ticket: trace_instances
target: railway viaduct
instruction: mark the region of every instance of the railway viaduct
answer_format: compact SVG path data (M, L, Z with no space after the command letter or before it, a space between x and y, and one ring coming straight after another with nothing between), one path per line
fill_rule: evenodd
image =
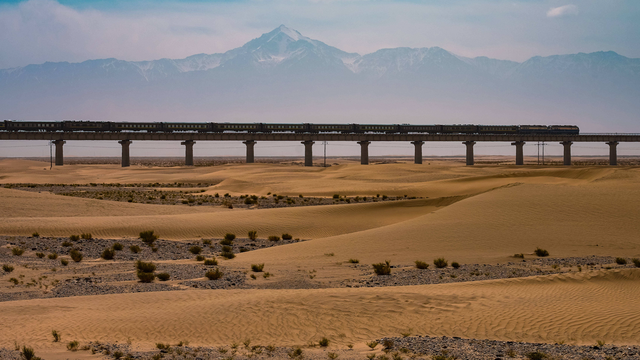
M410 134L377 134L373 133L357 134L331 133L251 133L245 132L223 133L175 132L169 133L136 132L25 132L0 132L0 140L50 140L56 145L55 158L55 165L63 165L63 148L66 140L117 141L122 145L122 166L127 167L130 163L129 145L135 141L180 141L185 148L185 165L192 166L194 146L197 141L242 141L246 146L246 163L254 163L254 147L257 142L274 141L295 141L305 145L305 166L313 166L312 145L317 141L340 141L357 142L361 148L361 165L369 164L368 147L370 143L378 141L409 142L415 146L415 164L422 164L422 147L425 142L445 141L450 142L460 142L466 146L466 165L474 165L474 145L478 142L510 142L515 148L516 165L524 165L523 147L526 142L558 142L564 146L564 165L571 165L571 145L576 142L597 142L609 144L609 165L617 165L617 145L621 142L640 142L640 134L593 134L565 135L533 134L529 135L515 134Z

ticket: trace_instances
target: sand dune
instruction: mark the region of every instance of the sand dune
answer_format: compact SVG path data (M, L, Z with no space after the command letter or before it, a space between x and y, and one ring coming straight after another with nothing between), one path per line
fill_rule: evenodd
M67 339L112 341L124 341L128 338L141 345L152 346L156 342L187 340L196 345L228 344L249 338L256 344L302 345L326 335L338 344L356 343L383 336L395 336L410 329L413 334L425 334L542 342L565 341L569 343L591 344L598 340L620 344L640 344L640 313L631 305L640 295L640 270L628 269L588 274L576 274L459 284L363 289L194 291L109 295L0 303L4 326L0 327L0 346L10 346L15 338L42 347L50 347L50 329L57 328Z

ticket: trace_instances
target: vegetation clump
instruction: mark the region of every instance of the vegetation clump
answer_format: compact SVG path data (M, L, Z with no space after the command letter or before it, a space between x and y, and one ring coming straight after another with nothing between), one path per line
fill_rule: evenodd
M73 246L73 243L69 241L64 241L61 245L64 247L69 247Z
M138 260L136 263L137 275L140 281L144 283L148 283L152 282L155 278L155 274L153 273L156 269L156 265L151 262L145 262Z
M67 345L67 349L70 351L77 351L79 347L79 342L76 340L72 341L70 341Z
M142 241L148 245L151 246L158 237L154 232L153 230L146 230L148 231L144 231L140 232L139 236Z
M23 249L19 247L15 247L13 248L12 249L12 254L15 256L20 256L24 253L24 249Z
M354 264L358 264L359 262L359 260L354 258L352 258L348 260L348 262Z
M2 268L4 272L11 273L14 269L14 267L10 265L6 264L5 263L2 267Z
M206 272L205 275L209 280L216 280L222 278L222 276L225 274L222 272L217 268L215 269L213 269Z
M90 233L83 233L79 236L83 239L86 240L91 240L92 238L92 234Z
M79 241L80 237L79 235L71 235L70 237L69 235L69 240L76 242Z
M632 261L635 266L640 268L640 259L636 258L633 258Z
M76 249L72 249L69 253L69 254L71 258L74 262L81 262L83 258L83 254L78 250Z
M48 258L52 260L53 260L57 259L58 255L57 253L52 253L48 255Z
M391 272L390 261L385 261L385 263L381 263L373 264L374 273L377 275L389 275Z
M252 271L255 272L262 272L264 268L264 263L260 264L252 264L251 267Z
M248 238L251 240L256 240L257 238L257 231L253 230L248 232Z
M546 354L542 352L536 351L534 352L530 352L526 354L525 355L526 358L530 360L542 360L548 358L547 354Z
M328 338L324 337L319 341L319 345L322 347L328 347L330 342L330 340Z
M292 240L293 238L293 236L287 233L283 233L285 234L282 234L282 239L285 240Z
M193 246L189 248L189 250L192 254L196 255L201 253L202 249L200 246Z
M458 269L460 266L461 265L457 262L452 262L451 265L453 268Z
M44 258L45 254L40 252L37 252L36 255L38 258Z
M33 348L27 347L25 344L22 348L21 352L21 356L22 356L24 360L41 360L41 358L35 356L35 352L34 352Z
M33 235L31 236L36 238L40 236L41 235L37 232L35 232L32 234Z
M114 259L115 253L115 251L111 248L105 248L101 254L101 258L105 260L110 260Z
M436 260L435 258L433 262L437 269L438 268L446 268L448 265L448 263L446 259L442 258L437 258Z
M539 257L545 257L549 256L549 252L547 250L543 249L542 249L538 247L538 248L535 249L534 253Z
M166 281L170 279L170 274L165 272L161 273L159 273L155 276L161 281Z
M129 248L129 249L131 252L136 254L140 252L141 250L141 248L139 246L135 245L131 245Z
M68 261L68 260L63 258L63 259L60 260L60 261L63 266L67 266L69 262Z
M626 259L621 257L617 257L615 260L618 265L625 265L627 264L627 260Z
M268 240L275 242L279 241L280 239L280 237L278 236L272 235L268 237Z
M124 250L123 249L123 245L117 242L112 245L113 250L118 251Z
M416 268L421 269L428 269L429 265L429 264L423 261L416 260L415 262Z
M210 259L205 259L204 261L204 265L207 266L214 266L218 265L218 263L216 259L214 258Z
M52 330L52 335L54 339L53 342L59 342L61 340L61 336L56 330Z

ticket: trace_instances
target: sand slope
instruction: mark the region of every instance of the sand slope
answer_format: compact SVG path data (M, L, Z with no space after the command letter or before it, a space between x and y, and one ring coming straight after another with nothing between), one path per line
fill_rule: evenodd
M50 330L57 328L66 339L114 341L124 341L130 337L134 342L149 346L157 342L187 340L196 345L228 344L249 338L256 344L304 345L325 335L339 344L356 343L383 336L395 336L410 329L413 334L421 334L516 340L591 344L598 340L621 344L640 344L640 312L631 305L640 295L640 270L629 269L605 272L441 285L361 289L220 291L193 291L96 296L0 303L4 326L0 327L0 346L9 346L15 338L42 347L50 346Z

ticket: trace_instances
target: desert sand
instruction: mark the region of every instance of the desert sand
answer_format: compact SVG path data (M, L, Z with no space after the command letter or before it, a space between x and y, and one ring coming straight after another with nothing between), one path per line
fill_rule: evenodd
M86 199L0 188L0 235L27 236L37 230L41 236L64 237L89 231L98 238L135 240L141 230L153 229L163 239L180 242L203 238L220 238L228 231L244 238L249 230L256 230L259 237L289 233L304 241L236 254L236 259L222 261L225 268L246 272L252 264L264 263L276 280L255 280L286 282L290 273L315 271L314 283L325 284L357 276L358 271L344 264L353 257L366 265L389 260L392 265L411 266L416 259L430 262L438 256L465 264L504 264L515 261L512 254L523 253L528 259L537 246L548 250L553 258L604 256L640 258L639 218L640 167L581 166L561 167L490 165L467 167L451 161L435 161L421 166L407 163L362 166L351 162L327 168L274 164L227 165L212 167L134 167L123 169L115 165L67 165L49 170L43 162L0 159L0 183L64 183L68 184L169 182L212 183L202 194L224 193L266 195L272 193L292 196L400 196L401 200L270 209L153 205ZM17 340L57 359L61 345L51 342L51 329L59 329L66 340L115 342L132 341L136 346L152 348L155 343L187 340L196 345L215 346L251 339L255 343L283 346L303 345L327 336L337 348L352 344L363 350L365 341L406 332L422 335L553 343L592 344L599 340L622 345L640 345L640 268L598 268L564 274L446 284L361 288L191 290L82 296L0 302L0 347L12 347ZM0 291L9 291L8 274L1 276ZM81 263L100 264L106 260L88 258Z

